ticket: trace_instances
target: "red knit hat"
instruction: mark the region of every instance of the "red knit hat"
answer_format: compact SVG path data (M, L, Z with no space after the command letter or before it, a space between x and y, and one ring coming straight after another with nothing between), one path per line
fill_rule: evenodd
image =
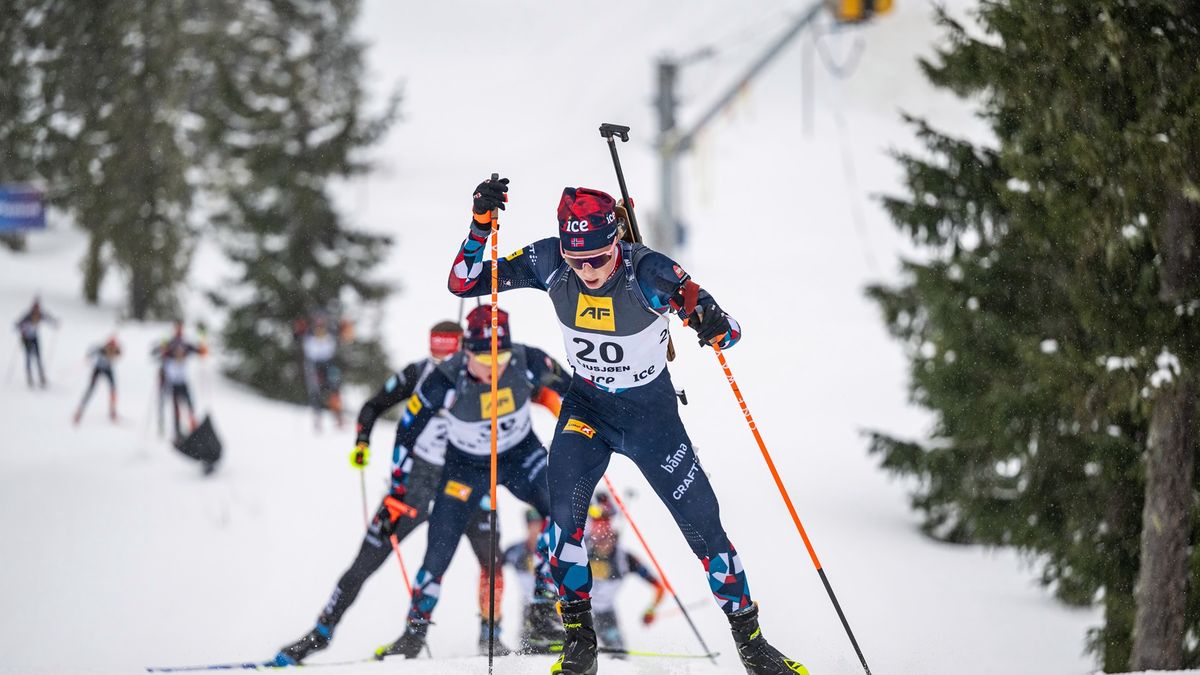
M566 187L563 192L558 208L558 217L561 245L564 251L571 252L587 251L601 249L611 245L618 232L618 220L615 208L616 203L612 196L604 192L587 188L576 188Z
M467 317L467 327L464 337L464 346L467 351L478 353L489 351L491 342L491 307L487 305L481 305L472 310ZM497 313L497 338L499 350L506 350L511 348L512 343L509 331L508 313L498 308Z

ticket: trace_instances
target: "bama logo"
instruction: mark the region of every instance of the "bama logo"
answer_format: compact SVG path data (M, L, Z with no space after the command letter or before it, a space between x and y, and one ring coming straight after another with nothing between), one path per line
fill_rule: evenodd
M607 297L590 296L581 293L578 297L575 322L575 327L608 332L615 332L615 319L613 307L613 298Z

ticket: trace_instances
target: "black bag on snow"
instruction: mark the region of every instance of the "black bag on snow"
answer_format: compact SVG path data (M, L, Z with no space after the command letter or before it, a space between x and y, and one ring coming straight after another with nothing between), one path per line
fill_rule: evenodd
M212 473L222 454L222 446L220 440L217 436L210 417L206 416L196 430L185 438L177 442L174 446L185 456L198 460L203 464L205 475Z

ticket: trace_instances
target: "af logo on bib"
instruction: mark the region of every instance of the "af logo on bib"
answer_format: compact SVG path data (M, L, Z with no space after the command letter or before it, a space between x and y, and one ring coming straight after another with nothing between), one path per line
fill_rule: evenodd
M608 332L615 332L616 328L613 306L613 299L609 297L601 297L579 294L577 303L575 323L576 327Z
M497 413L498 416L508 415L516 410L515 401L511 387L505 387L497 391L497 398L499 402ZM491 392L487 391L480 395L481 411L481 416L490 419L491 413Z

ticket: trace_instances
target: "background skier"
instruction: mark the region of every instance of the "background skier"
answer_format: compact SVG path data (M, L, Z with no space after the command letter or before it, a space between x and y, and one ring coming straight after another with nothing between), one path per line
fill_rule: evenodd
M435 416L413 444L412 463L408 485L403 495L392 492L385 496L369 524L357 556L338 581L312 630L295 642L281 648L273 662L280 666L299 664L312 653L327 648L342 617L357 597L363 584L392 555L391 536L395 536L397 544L428 519L440 480L444 463L447 434L446 419ZM356 444L350 455L351 466L364 471L370 459L370 435L378 418L388 410L407 399L436 366L460 350L462 330L456 322L444 321L435 325L430 332L429 357L412 363L390 377L379 391L361 407L357 422ZM465 533L481 566L480 595L486 599L490 582L487 576L490 530L487 514L488 504L482 502L472 515ZM497 584L497 597L502 596L503 583ZM400 469L393 467L393 476Z
M546 518L534 508L528 508L525 513L526 533L525 539L511 545L504 550L502 556L504 565L511 567L516 573L520 590L519 596L524 602L522 613L524 617L521 642L529 642L532 638L532 632L535 626L535 619L530 601L534 594L539 556L538 545L546 526Z
M176 443L184 437L182 425L182 407L186 405L189 433L196 430L197 422L187 375L187 359L194 354L204 358L208 352L206 345L202 341L197 344L187 341L184 337L184 325L182 321L175 321L172 337L164 341L152 350L151 355L160 360L160 402L169 397L172 407L174 426L174 438ZM162 417L160 405L160 431Z
M340 428L343 423L340 389L342 378L341 370L336 360L339 346L349 338L349 323L340 323L336 334L330 330L329 319L323 315L316 315L310 323L297 322L297 329L301 331L297 336L301 346L305 384L314 414L314 427L319 431L321 410L328 409L334 417L336 426Z
M55 326L59 324L58 320L47 313L42 309L39 298L35 298L31 307L15 324L20 335L25 356L25 366L28 386L32 389L35 385L32 369L36 366L40 387L44 389L47 385L39 338L39 330L42 322L45 321Z
M117 392L114 373L114 363L121 353L120 346L115 336L111 336L104 344L94 347L88 351L88 355L93 361L93 367L89 383L84 395L73 417L74 424L79 424L86 406L100 377L104 377L108 381L109 389L109 415L112 422L117 422Z
M546 480L547 451L533 432L530 408L541 388L566 391L561 367L540 349L512 343L507 312L498 311L497 393L494 402L491 393L491 309L482 305L469 312L463 352L444 362L422 382L408 402L396 445L399 471L393 475L394 493L404 498L411 475L413 442L437 414L445 409L448 426L446 465L431 516L426 555L416 579L405 631L396 641L376 652L380 659L394 654L414 658L424 645L430 620L441 594L441 580L481 493L486 495L490 480L491 406L495 404L499 422L497 481L516 497L544 513L548 507L549 493ZM522 651L547 651L561 644L561 628L557 626L552 583L543 557L531 614L535 622L530 641L522 645Z
M589 566L594 580L591 595L597 637L602 646L612 649L615 657L622 658L619 652L626 649L616 613L616 599L625 578L632 573L641 578L655 590L654 599L642 614L643 625L649 625L656 619L656 610L663 598L666 590L664 585L641 560L620 546L619 535L614 522L615 513L606 493L601 492L596 495L595 502L589 510L589 516L585 539L589 555Z

